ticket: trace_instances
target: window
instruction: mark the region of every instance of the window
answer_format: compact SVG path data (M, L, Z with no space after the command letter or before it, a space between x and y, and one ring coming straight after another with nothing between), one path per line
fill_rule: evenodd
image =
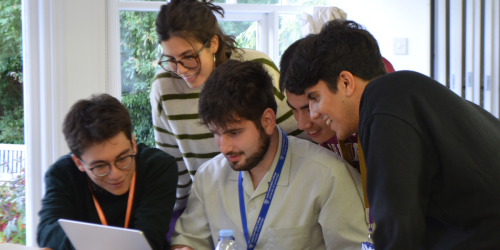
M25 213L25 197L24 170L26 153L24 142L23 89L22 35L21 24L21 0L2 0L0 4L0 32L2 36L0 40L0 215L0 242L10 242L20 244L26 244Z
M120 60L111 60L110 63L115 63L119 61L119 74L111 74L121 86L110 87L110 91L115 90L114 95L121 96L122 102L130 111L134 127L134 132L136 140L154 148L154 136L152 125L149 98L151 83L155 73L159 69L156 61L160 56L161 48L158 44L154 24L159 8L166 2L158 2L144 1L140 2L118 1L111 1L116 4L119 11L119 27L120 32L119 39L119 57L116 53L109 55ZM226 12L224 18L216 15L219 20L219 25L226 33L235 37L239 47L259 50L269 55L278 66L282 54L291 43L302 37L300 26L300 13L305 10L313 11L310 7L305 9L299 6L288 6L288 9L280 10L274 7L284 8L279 4L306 5L327 3L323 0L307 1L298 0L283 2L276 0L229 0L223 1L217 0ZM116 22L116 16L110 23ZM116 23L110 27L118 27Z

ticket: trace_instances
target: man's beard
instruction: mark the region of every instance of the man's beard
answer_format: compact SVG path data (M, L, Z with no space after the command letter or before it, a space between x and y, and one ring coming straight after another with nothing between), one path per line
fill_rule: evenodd
M252 155L248 156L244 162L240 163L236 163L236 164L229 161L229 163L232 169L236 171L248 171L252 169L260 163L264 157L268 150L270 145L270 136L267 135L263 129L264 128L259 128L259 132L260 136L258 144L258 150L254 153ZM243 154L243 152L231 152L227 155L232 155Z

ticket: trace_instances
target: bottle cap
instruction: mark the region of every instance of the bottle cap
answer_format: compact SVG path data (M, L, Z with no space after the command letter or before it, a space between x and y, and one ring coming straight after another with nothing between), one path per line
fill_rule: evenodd
M220 237L233 236L234 234L233 235L233 230L220 230L219 235Z

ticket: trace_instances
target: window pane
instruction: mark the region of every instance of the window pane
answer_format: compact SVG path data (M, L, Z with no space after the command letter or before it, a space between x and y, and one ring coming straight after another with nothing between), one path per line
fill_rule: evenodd
M279 4L279 0L237 0L237 3L240 4Z
M236 39L239 48L243 48L256 49L256 38L258 23L257 21L251 22L253 21L219 21L218 23L221 28L225 33L229 35L233 35Z
M328 5L328 0L283 0L282 4L285 5L301 5L308 6L313 5L317 6L317 5L321 6L321 5L325 6Z
M9 242L24 245L26 241L25 218L25 181L24 176L26 148L24 142L23 76L21 14L21 0L0 0L0 7L0 96L0 243Z
M134 133L136 141L144 143L150 147L154 147L154 139L151 116L151 110L149 96L151 86L151 82L158 67L157 62L161 52L157 39L154 22L158 13L154 12L122 11L120 14L120 30L121 40L120 44L121 56L122 98L122 102L129 110L134 128Z
M280 14L279 17L279 55L280 59L285 50L294 42L302 37L301 30L301 15L291 14ZM280 60L277 61L280 62Z

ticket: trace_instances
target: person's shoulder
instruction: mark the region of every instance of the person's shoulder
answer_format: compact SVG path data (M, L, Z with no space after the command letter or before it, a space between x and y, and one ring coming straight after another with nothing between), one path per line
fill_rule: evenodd
M303 165L307 165L308 168L317 168L326 170L330 170L337 167L345 167L345 161L333 152L321 146L306 140L290 136L289 135L289 143L292 156L295 162Z
M167 91L171 89L174 89L172 83L176 80L183 80L180 78L176 77L169 72L166 71L162 69L161 69L156 72L154 77L151 79L152 87L151 85L152 91L157 90Z
M241 60L244 61L253 61L260 62L267 61L272 62L272 61L269 56L262 52L256 50L250 49L240 49L243 51L239 54L241 55Z
M56 162L51 165L47 171L47 174L59 173L60 172L64 173L69 171L70 172L79 171L71 156L73 154L69 153L60 157Z
M136 158L137 161L136 166L138 176L144 176L145 179L152 178L158 179L159 178L167 178L169 179L177 176L178 172L177 163L175 158L169 154L159 149L155 148L150 148L144 144L140 143L136 145L138 150Z
M250 49L242 49L243 51L241 58L242 61L248 61L257 62L262 64L268 67L268 69L267 67L268 72L273 72L278 75L280 71L276 65L265 53L258 51Z
M143 143L137 143L138 154L141 158L150 159L154 159L158 158L165 159L174 159L174 157L167 153L157 148L153 148L148 146Z
M155 81L160 79L162 80L169 79L175 78L174 77L171 73L166 71L162 69L161 69L156 72L154 78L153 76L152 82L156 82Z
M162 166L171 165L177 162L175 158L169 154L157 148L152 148L142 143L138 143L137 146L138 151L136 159L138 160L140 164L144 164L143 163L154 166Z
M436 83L433 79L423 74L413 71L403 70L401 71L397 71L383 75L374 79L367 85L367 89L372 88L377 84L377 88L384 86L387 88L395 87L400 88L407 88L402 86L414 85L415 81L419 84Z
M82 181L86 181L87 176L85 172L81 172L76 165L71 156L71 153L61 156L55 163L54 163L49 167L45 174L46 182L49 181L52 183L53 181L60 182L62 181L66 183L71 183L71 185L75 185Z

